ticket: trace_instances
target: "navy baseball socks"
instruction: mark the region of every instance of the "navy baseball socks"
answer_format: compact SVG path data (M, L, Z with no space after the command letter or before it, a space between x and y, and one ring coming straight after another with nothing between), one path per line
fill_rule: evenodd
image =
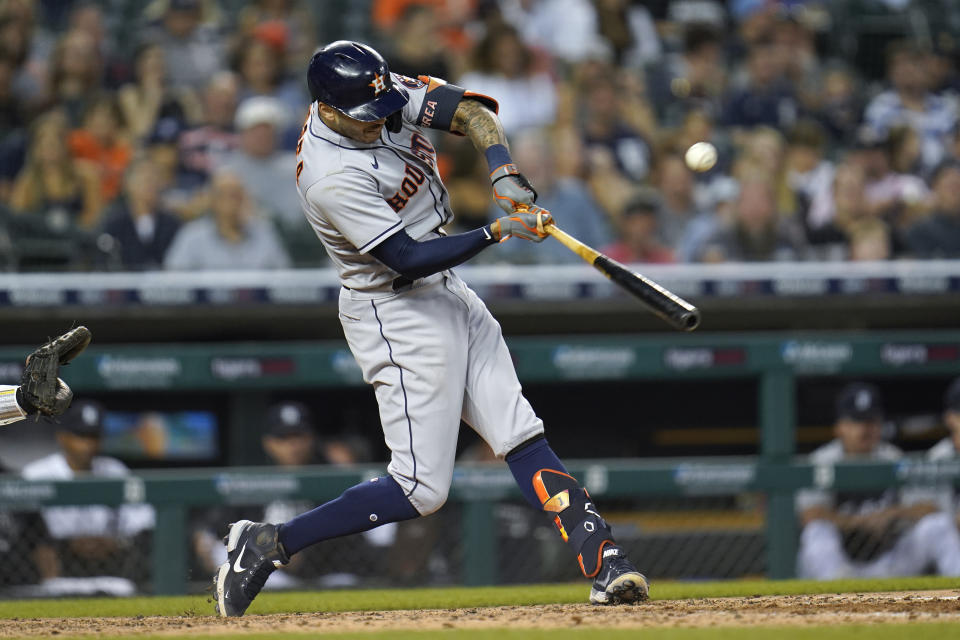
M278 567L288 562L290 555L320 541L362 532L383 524L416 518L419 514L406 497L403 490L391 476L374 479L348 489L340 497L279 525L242 520L232 524L226 539L228 558L219 568L214 580L217 613L222 616L241 616L262 588L270 574ZM584 576L594 579L589 601L595 604L615 604L640 602L648 597L647 580L632 565L621 548L616 545L609 527L596 510L588 494L567 471L542 436L519 446L506 456L506 460L524 496L536 508L549 513L564 540L573 549Z
M291 555L317 542L368 530L383 524L415 518L420 515L406 497L403 490L391 476L373 479L348 489L338 498L300 515L281 525L275 525L242 520L232 524L226 542L228 555L227 562L220 566L214 578L217 613L223 617L242 616L274 570L288 562Z
M543 436L538 437L520 445L506 456L506 460L524 496L531 505L548 513L565 541L575 553L581 570L585 577L594 579L589 600L595 604L618 604L635 603L648 598L648 583L627 558L625 552L615 544L610 528L597 511L589 495L566 470Z

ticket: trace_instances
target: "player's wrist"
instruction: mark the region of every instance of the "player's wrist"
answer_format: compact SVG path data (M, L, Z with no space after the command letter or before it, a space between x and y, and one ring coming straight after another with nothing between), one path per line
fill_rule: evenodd
M498 219L483 228L484 232L491 244L497 243L501 241L502 228L500 219Z
M505 176L518 174L519 172L510 155L509 151L504 144L493 144L484 151L487 162L491 183L494 183Z

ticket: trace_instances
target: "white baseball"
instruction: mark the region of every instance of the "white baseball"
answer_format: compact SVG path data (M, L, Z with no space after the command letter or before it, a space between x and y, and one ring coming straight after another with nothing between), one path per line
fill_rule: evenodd
M717 150L710 142L697 142L690 147L686 152L684 159L686 164L690 170L698 172L704 172L710 170L715 164L717 160Z

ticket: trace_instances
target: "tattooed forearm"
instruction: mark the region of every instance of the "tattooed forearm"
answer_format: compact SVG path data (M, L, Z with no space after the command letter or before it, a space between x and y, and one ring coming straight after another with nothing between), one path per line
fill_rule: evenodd
M460 101L452 120L451 131L462 133L469 137L478 151L483 152L492 145L497 144L508 146L503 128L496 114L476 100L465 99Z

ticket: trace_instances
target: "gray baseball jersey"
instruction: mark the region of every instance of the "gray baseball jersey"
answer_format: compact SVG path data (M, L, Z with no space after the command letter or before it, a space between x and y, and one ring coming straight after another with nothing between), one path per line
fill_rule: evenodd
M404 87L410 98L402 112L403 128L396 134L384 127L379 139L372 143L364 143L345 137L326 126L319 117L317 103L311 105L298 146L297 184L305 214L330 256L345 286L359 290L383 287L399 275L371 256L368 252L403 227L414 240L423 239L452 219L448 194L440 179L434 147L420 128L448 122L464 91L431 78L414 79L392 73L395 86Z
M339 300L340 318L348 344L367 381L375 389L385 441L392 453L388 470L423 516L438 509L445 501L452 478L460 420L470 425L500 457L543 430L543 424L524 397L498 323L473 291L450 270L424 277L395 291L392 285L398 275L368 252L402 228L416 241L430 236L452 217L448 197L437 170L435 150L420 127L428 126L446 130L465 90L423 76L419 81L393 73L394 82L409 92L401 131L392 134L385 126L378 141L366 145L338 134L321 122L316 105L311 106L298 147L298 186L305 214L337 268L344 287Z

